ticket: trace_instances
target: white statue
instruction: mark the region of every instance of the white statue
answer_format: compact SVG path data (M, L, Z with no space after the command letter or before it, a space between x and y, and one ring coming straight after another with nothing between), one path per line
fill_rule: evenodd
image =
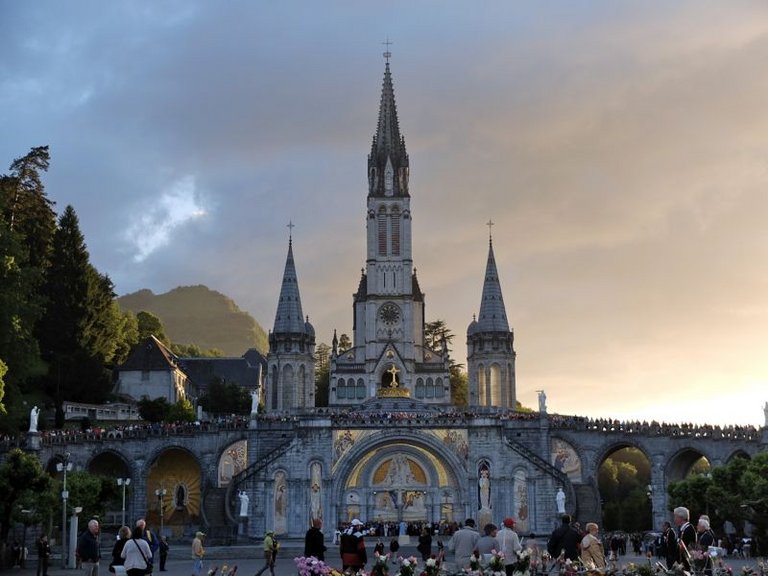
M763 409L764 409L765 427L768 428L768 402L766 402Z
M251 414L258 414L259 402L259 389L257 388L251 391L251 397L252 401L251 406Z
M34 406L30 413L30 419L29 432L38 432L38 421L40 410L37 406Z
M556 495L557 513L560 514L566 514L565 506L566 496L562 488L559 488Z
M245 491L240 491L238 495L240 502L240 506L239 517L247 517L249 512L248 507L249 509L249 497Z
M490 509L490 476L488 468L482 468L480 471L480 475L478 480L480 501L480 507L485 510Z
M539 413L546 413L547 409L546 408L546 395L544 391L542 390L541 389L538 393Z

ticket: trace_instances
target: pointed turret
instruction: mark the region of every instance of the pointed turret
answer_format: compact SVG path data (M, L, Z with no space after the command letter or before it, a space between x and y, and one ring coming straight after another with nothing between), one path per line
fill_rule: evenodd
M492 240L490 238L488 255L479 318L472 325L476 332L509 332L509 327L494 255Z
M510 330L502 295L491 237L489 235L489 248L479 317L473 319L467 330L469 389L471 406L477 406L514 409L516 405L516 392L514 336ZM489 228L494 223L488 222Z
M400 133L399 124L389 63L386 62L377 127L368 161L369 189L369 196L408 196L409 162L404 139Z
M273 333L277 334L294 333L305 333L305 322L301 302L292 248L292 237L289 241L289 247L283 277L279 301L274 324Z
M309 384L314 381L314 360L315 332L308 318L303 315L292 246L292 237L290 237L288 251L273 330L269 333L269 352L267 358L268 369L265 407L267 411L273 410L286 411L314 406L314 387Z

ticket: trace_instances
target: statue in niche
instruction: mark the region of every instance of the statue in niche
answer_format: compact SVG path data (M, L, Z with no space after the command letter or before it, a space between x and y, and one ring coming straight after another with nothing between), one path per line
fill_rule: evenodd
M557 514L566 514L565 506L566 496L561 486L556 494L556 498Z
M240 506L239 517L248 517L249 513L249 498L248 494L244 491L240 491L238 495L240 502Z

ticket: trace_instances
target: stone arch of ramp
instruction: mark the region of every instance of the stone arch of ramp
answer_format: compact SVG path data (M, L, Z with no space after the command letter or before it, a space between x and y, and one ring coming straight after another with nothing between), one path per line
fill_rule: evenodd
M349 521L353 515L369 521L418 520L427 521L452 520L454 516L463 518L466 507L466 462L442 443L437 436L429 433L400 431L386 431L359 437L355 443L336 464L334 472L335 481L333 499L337 504L336 515L339 522ZM407 462L399 467L404 471L400 478L386 478L394 465L396 476L398 465L391 462L397 457ZM383 492L391 493L392 508L388 511L383 508ZM412 504L413 510L407 513Z
M233 476L245 469L248 465L248 440L246 436L241 437L243 438L234 439L230 442L222 446L217 455L216 462L216 478L214 481L215 485L220 488L228 486Z
M626 448L633 448L639 450L647 460L652 467L653 460L647 447L641 442L633 442L626 439L613 439L613 438L602 444L598 449L597 448L594 468L595 476L600 467L607 458L616 451Z
M748 460L752 460L752 456L747 452L741 448L737 448L730 453L725 459L725 464L730 463L733 459L738 458L744 458Z
M131 458L119 451L114 449L107 449L93 454L84 467L89 473L116 478L134 478L134 471Z
M164 526L175 535L180 535L183 531L184 527L192 523L199 523L202 511L202 491L203 467L197 455L184 446L171 445L156 449L149 459L146 474L147 521L154 526L160 526L161 507Z
M668 458L665 465L666 480L668 484L672 482L680 481L686 477L695 463L703 456L711 465L712 459L710 455L699 449L691 446L684 446L679 449Z

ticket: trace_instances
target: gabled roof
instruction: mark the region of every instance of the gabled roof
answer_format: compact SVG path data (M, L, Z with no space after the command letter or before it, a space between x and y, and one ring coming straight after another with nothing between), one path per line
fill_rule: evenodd
M172 371L178 369L179 358L168 348L154 336L150 336L135 346L130 352L125 362L117 368L120 371Z

